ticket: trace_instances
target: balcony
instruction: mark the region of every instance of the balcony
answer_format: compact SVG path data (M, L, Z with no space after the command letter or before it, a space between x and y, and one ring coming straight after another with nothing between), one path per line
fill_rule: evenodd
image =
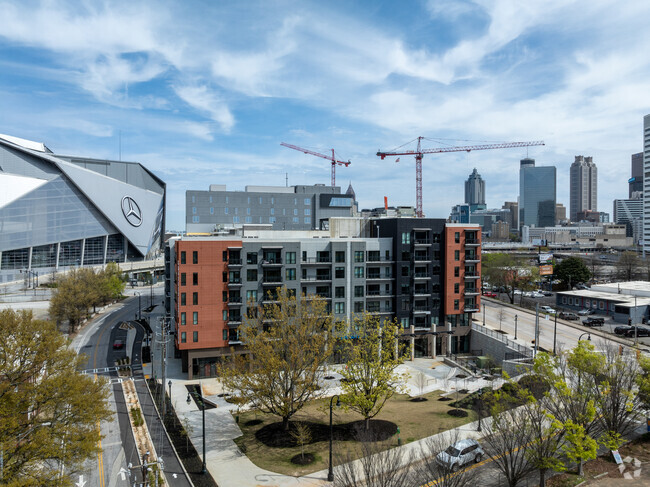
M241 316L233 316L235 317L230 317L227 322L228 328L237 328L242 323Z
M368 263L373 262L381 262L392 263L393 261L392 257L388 257L388 258L380 256L371 256L369 255L366 259L367 264Z
M380 291L369 291L367 292L366 293L366 298L369 299L376 299L392 297L395 295L390 292Z
M280 258L276 258L272 259L263 259L260 264L264 267L281 266L282 264L282 259Z
M426 288L420 288L418 289L414 289L413 294L413 296L419 297L422 296L422 297L427 296L431 296L431 291Z
M229 299L227 303L229 307L232 306L241 306L242 304L242 297L240 296L237 296L233 297L229 297Z
M393 313L393 308L391 307L381 306L383 307L367 307L367 311L368 313L379 314L389 314Z
M468 247L476 247L480 246L480 241L476 239L471 239L467 238L466 240L465 238L465 246Z
M423 306L414 306L412 309L414 315L427 315L431 314L431 311L429 307Z
M414 245L417 246L429 246L433 243L428 238L422 239L424 238L416 238L414 241Z
M479 289L477 288L465 288L464 293L467 296L476 296L480 294Z
M242 345L242 342L238 339L234 340L229 340L228 344L231 345Z
M368 273L366 277L366 280L392 280L392 276L384 274L385 275L381 275L381 273Z
M301 281L305 282L323 282L332 281L331 274L330 274L326 275L308 276L304 278L301 278Z
M479 309L477 305L473 304L474 305L466 305L464 308L464 312L470 312L474 313L475 312L479 312Z
M431 258L432 257L427 254L415 254L413 257L413 262L417 262L426 263L431 262Z
M242 285L242 281L241 278L230 278L228 281L228 285L229 287L234 286L240 286Z
M417 280L427 279L431 279L431 278L430 274L426 273L417 272L413 274L413 278Z
M310 257L305 260L301 260L301 265L328 265L332 263L331 257Z
M263 276L262 280L262 284L263 286L267 286L271 285L276 286L282 283L283 281L281 277L273 276Z
M473 254L465 254L465 262L468 263L479 263L480 261L480 256Z
M242 259L240 258L229 258L228 262L228 266L230 267L237 266L242 266Z

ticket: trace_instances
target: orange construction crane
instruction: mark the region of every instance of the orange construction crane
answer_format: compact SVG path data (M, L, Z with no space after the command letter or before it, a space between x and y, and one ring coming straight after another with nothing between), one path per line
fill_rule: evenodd
M341 161L336 159L334 149L331 149L332 155L330 156L326 155L306 149L297 146L282 142L281 145L301 152L323 158L331 161L331 185L333 188L336 184L335 179L335 168L337 164L340 165L348 166L352 163L349 161Z
M544 141L522 142L509 142L468 146L456 146L427 149L421 149L421 141L425 137L417 137L417 150L399 150L384 152L378 150L377 154L382 160L389 156L414 155L416 160L416 216L420 218L423 217L422 202L422 160L424 154L451 152L461 152L459 151L469 152L473 150L481 150L507 148L537 146L544 145Z

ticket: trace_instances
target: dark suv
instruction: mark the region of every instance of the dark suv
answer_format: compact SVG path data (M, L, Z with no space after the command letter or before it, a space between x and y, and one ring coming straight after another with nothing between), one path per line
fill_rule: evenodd
M604 324L604 318L590 317L585 320L583 320L583 324L586 326L590 327L599 326L603 326Z
M636 327L636 336L639 337L646 337L650 336L650 329L642 327ZM624 336L629 337L635 337L635 327L630 327L630 329L625 332Z

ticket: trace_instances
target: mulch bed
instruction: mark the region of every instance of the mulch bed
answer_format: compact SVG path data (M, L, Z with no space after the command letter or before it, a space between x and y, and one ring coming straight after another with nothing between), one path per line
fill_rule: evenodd
M244 423L244 426L251 427L251 426L255 426L262 423L264 421L261 419L251 419L253 420L249 420Z
M468 412L462 409L452 409L448 411L447 410L447 414L454 417L466 417L468 416Z
M291 463L303 466L306 465L313 463L315 459L314 455L310 453L305 453L304 456L300 454L296 455L290 459Z
M333 424L333 439L339 441L350 441L368 437L375 441L384 441L397 433L397 425L393 422L382 420L371 420L369 431L365 432L365 422L361 420L343 424ZM269 447L284 448L299 446L294 437L290 433L294 428L294 424L290 422L288 431L284 431L282 422L275 422L260 428L255 434L258 441ZM311 435L310 444L323 441L329 441L330 435L330 429L328 424L309 422L300 422L307 426Z
M451 401L454 400L450 397L441 397L437 400L442 401Z
M323 378L326 380L331 380L335 379L335 377L330 375L326 376Z
M423 402L428 401L428 398L424 397L415 397L410 399L410 402Z

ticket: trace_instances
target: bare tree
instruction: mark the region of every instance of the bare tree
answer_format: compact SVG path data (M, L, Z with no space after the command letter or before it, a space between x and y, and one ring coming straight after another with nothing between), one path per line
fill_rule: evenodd
M301 458L304 459L304 448L305 444L309 444L311 442L312 438L311 430L307 424L302 422L298 422L294 424L294 430L289 433L298 445L299 443L301 450Z
M500 306L499 309L497 316L499 321L499 331L502 331L502 323L505 317L505 311L503 306Z
M428 481L434 481L437 487L460 487L472 484L478 477L479 473L477 469L472 466L467 466L459 470L446 463L436 461L437 455L456 443L461 440L458 430L451 430L425 439L422 443L419 460L413 463L412 468L420 486ZM482 457L475 458L475 463L479 463Z
M416 384L418 387L420 395L423 395L425 387L427 386L428 382L428 377L425 373L419 372L416 377Z
M421 485L420 479L413 475L409 466L413 461L413 457L405 454L403 448L390 448L390 441L377 441L373 433L358 428L357 435L358 445L336 455L336 466L334 470L334 487L415 487Z

